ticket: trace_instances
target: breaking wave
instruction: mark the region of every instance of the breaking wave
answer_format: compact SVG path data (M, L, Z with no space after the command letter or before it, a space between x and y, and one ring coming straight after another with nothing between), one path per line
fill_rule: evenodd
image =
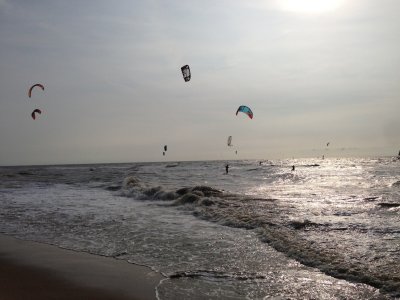
M262 241L267 243L278 251L283 253L305 265L317 268L328 275L338 278L360 283L364 283L380 289L396 297L400 296L400 274L396 272L385 272L381 269L372 269L369 265L375 258L363 259L349 257L345 250L340 252L335 247L328 248L322 243L318 243L306 237L314 231L322 235L338 232L369 232L365 228L342 226L334 226L327 224L322 224L305 219L291 219L284 211L280 211L279 201L275 199L254 198L247 196L227 193L209 186L200 186L186 187L175 190L167 190L160 186L148 186L135 177L130 176L125 179L119 192L121 195L139 200L160 200L165 201L174 206L185 206L185 209L189 208L196 217L230 227L241 228L256 231ZM194 277L205 275L201 271L193 274L179 273L174 276L178 277ZM394 206L394 204L381 203L377 204L382 207ZM347 216L347 214L335 214L339 216ZM291 177L296 175L284 175Z
M400 188L400 181L397 181L393 183L392 186L392 187L399 188Z

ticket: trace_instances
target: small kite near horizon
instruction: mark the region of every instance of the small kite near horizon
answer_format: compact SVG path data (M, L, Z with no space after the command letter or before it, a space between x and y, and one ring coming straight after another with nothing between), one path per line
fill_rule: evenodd
M233 146L232 143L232 136L229 136L227 141L227 145L230 147Z

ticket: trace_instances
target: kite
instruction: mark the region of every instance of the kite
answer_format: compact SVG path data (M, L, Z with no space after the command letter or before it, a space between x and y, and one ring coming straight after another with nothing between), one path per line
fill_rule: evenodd
M240 106L239 107L236 112L236 116L237 115L239 111L244 113L248 115L251 120L253 117L253 113L249 107L242 105Z
M30 97L31 99L32 91L34 88L35 87L40 87L44 92L44 86L41 84L33 84L35 85L31 86L28 92L29 99Z
M227 145L230 146L232 146L231 142L232 144L232 136L229 136L227 141Z
M36 117L35 113L41 114L41 110L39 109L35 109L31 114L32 117L35 121Z
M181 68L182 74L185 81L186 82L190 81L191 77L191 72L189 66L190 65L186 65L182 67Z

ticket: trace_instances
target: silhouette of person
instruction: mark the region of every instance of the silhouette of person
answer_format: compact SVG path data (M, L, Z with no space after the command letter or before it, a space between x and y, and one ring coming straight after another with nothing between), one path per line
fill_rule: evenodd
M226 164L225 168L226 170L226 174L228 174L229 166L229 164Z

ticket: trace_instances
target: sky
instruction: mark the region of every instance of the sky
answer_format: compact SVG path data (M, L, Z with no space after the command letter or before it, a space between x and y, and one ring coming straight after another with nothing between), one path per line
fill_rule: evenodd
M373 156L396 155L400 148L400 0L192 0L188 1L164 0L91 0L83 1L37 0L0 0L0 165L95 163L237 159L262 159L312 157ZM255 115L252 120L243 114L234 115L239 105L248 105ZM191 65L192 80L184 82L180 69L185 64ZM42 83L46 90L34 89L32 97L28 98L28 88L35 83ZM29 114L37 107L43 112L34 121ZM226 147L227 139L231 134L234 147ZM162 156L163 145L168 145L167 154Z

